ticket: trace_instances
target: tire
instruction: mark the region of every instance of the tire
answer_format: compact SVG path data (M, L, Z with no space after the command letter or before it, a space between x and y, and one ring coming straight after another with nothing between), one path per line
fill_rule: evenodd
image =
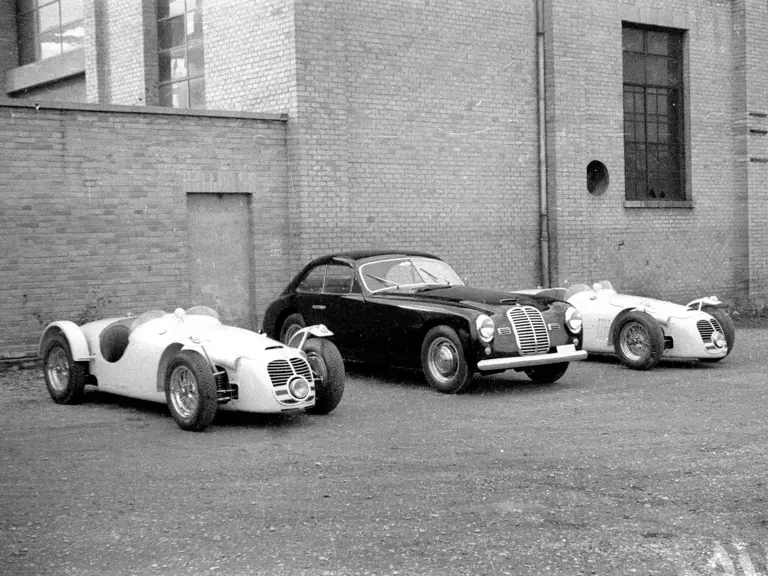
M44 377L49 394L56 404L76 404L82 401L84 394L84 389L87 370L87 363L73 361L71 349L66 337L61 334L54 334L47 340L43 354L43 365Z
M646 313L638 311L630 311L623 316L616 328L614 335L614 345L616 353L623 364L632 369L639 370L649 370L658 364L662 356L664 348L664 337L662 329L652 317Z
M553 383L560 379L566 372L569 366L569 362L544 365L529 368L524 370L526 374L532 381L543 384Z
M280 329L280 342L281 342L287 345L298 330L306 327L306 323L303 317L300 313L292 313L284 321Z
M735 342L735 326L729 314L722 308L711 306L704 306L700 310L714 317L718 322L723 330L728 348L728 353L724 356L720 358L705 358L700 360L706 362L717 362L725 358L732 352Z
M340 402L344 392L346 375L342 357L337 347L330 341L320 338L312 338L306 342L304 349L313 372L322 378L322 383L315 382L315 406L306 410L309 413L323 415L327 414L334 410Z
M167 406L173 418L182 429L188 431L200 431L213 422L218 408L216 385L212 370L207 361L199 353L188 351L180 351L169 364L165 377L165 389Z
M447 326L440 325L433 328L426 334L421 347L421 362L423 371L430 386L445 394L456 394L472 380L473 375L470 371L466 360L463 346L455 330Z

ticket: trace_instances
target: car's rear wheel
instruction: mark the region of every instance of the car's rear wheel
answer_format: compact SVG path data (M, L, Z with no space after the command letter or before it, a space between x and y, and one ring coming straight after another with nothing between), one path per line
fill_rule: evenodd
M74 362L70 346L66 337L61 334L53 334L48 338L43 351L43 363L44 377L48 391L53 401L59 404L75 404L81 402L84 395L84 389L87 370L87 364L82 362Z
M560 379L566 372L569 366L568 362L544 365L524 369L526 374L532 381L544 384L553 383Z
M728 356L732 352L735 342L735 326L732 319L724 309L712 306L705 306L700 309L706 313L714 317L720 325L726 340L728 351L725 356L717 358L703 358L702 361L709 362L717 362Z
M300 330L306 327L306 323L303 317L300 313L293 313L286 318L283 323L280 330L280 341L285 344L288 344L294 335Z
M436 326L427 333L423 341L421 351L421 362L423 371L428 382L432 387L443 393L450 394L456 394L471 381L473 374L471 374L466 360L463 346L455 330L447 326Z
M165 389L167 405L173 418L182 429L189 431L200 431L212 423L216 415L218 405L215 380L210 365L200 354L190 351L180 351L169 365L165 377Z
M334 410L342 400L345 384L345 369L342 357L338 349L332 342L319 338L312 338L305 343L304 350L313 372L320 378L321 382L315 381L315 394L316 398L314 406L306 411L310 413L325 415Z
M648 314L638 311L630 311L623 316L615 332L614 345L616 353L621 361L630 368L638 370L649 370L658 364L662 356L664 348L664 337L662 329Z

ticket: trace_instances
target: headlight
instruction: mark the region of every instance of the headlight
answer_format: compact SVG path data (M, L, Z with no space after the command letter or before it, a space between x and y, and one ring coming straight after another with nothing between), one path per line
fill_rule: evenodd
M569 307L565 313L566 326L571 333L579 333L582 329L583 321L582 316L579 310L574 307Z
M724 348L727 343L725 336L719 331L714 331L711 337L711 340L714 346L718 348Z
M495 323L489 316L482 314L476 318L476 326L479 337L482 342L489 342L493 339L495 328Z
M308 381L303 376L297 376L289 381L288 386L289 393L297 400L304 400L308 396L310 389Z

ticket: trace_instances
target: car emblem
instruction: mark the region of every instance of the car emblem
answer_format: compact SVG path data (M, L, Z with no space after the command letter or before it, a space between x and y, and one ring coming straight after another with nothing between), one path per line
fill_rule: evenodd
M560 329L560 325L556 323L552 323L548 324L548 329L551 331L559 331Z

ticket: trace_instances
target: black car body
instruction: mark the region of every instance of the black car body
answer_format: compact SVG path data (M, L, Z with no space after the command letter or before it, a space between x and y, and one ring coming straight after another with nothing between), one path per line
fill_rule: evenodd
M325 324L334 334L332 338L347 361L379 362L406 367L421 367L431 385L443 392L456 393L477 373L496 373L512 369L525 371L534 381L553 382L564 374L569 362L586 358L586 352L581 351L581 325L579 312L570 304L547 296L504 292L468 287L444 261L430 254L421 252L360 251L331 254L313 260L291 281L279 298L267 308L262 329L271 337L287 343L302 325Z

